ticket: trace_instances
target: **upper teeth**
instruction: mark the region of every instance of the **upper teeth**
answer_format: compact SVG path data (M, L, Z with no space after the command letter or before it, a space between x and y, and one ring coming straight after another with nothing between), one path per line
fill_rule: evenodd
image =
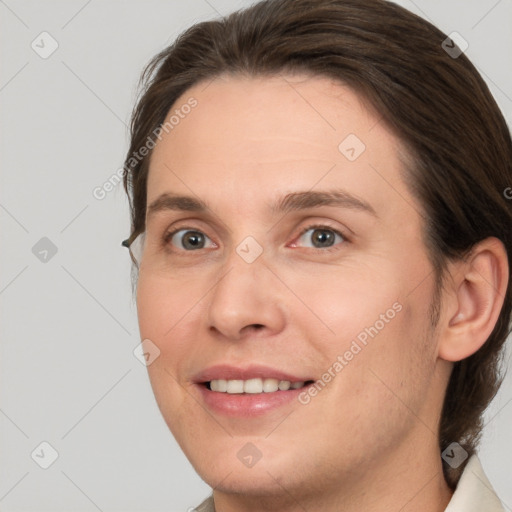
M228 380L220 379L210 381L210 388L212 391L225 392L234 394L239 393L251 393L274 392L280 390L296 389L304 386L304 382L293 382L271 378L252 378L254 379L242 380Z

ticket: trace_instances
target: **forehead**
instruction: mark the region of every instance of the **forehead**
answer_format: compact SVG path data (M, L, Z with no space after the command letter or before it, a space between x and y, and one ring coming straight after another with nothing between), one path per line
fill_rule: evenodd
M187 90L175 103L168 113L166 120L175 115L173 128L164 133L153 151L148 178L148 204L163 192L184 193L210 199L214 203L228 197L241 208L249 204L256 205L259 199L299 189L342 187L361 197L369 197L382 207L401 192L407 194L399 174L402 165L399 159L401 149L399 140L380 122L379 116L367 108L367 104L350 88L329 78L294 75L251 78L225 75L208 82L202 82ZM191 109L181 107L195 101L195 107Z

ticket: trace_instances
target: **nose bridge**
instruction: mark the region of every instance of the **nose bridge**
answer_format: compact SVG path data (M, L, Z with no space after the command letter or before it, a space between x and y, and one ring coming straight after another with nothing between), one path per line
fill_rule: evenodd
M242 287L249 287L259 280L260 282L268 277L267 261L269 254L269 249L264 250L263 244L262 235L258 236L259 242L253 235L246 235L240 241L229 248L224 264L225 272L224 285L235 286L234 290L236 293L236 286Z
M278 300L279 288L267 266L263 248L253 237L248 237L235 247L226 259L222 276L215 285L210 296L208 312L208 318L209 327L213 328L228 338L237 339L241 337L244 327L255 325L263 326L270 332L274 333L280 331L284 326L283 302Z

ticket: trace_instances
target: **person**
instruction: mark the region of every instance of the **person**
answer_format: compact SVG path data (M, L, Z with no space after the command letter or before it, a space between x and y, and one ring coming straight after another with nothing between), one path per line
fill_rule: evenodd
M133 112L130 145L125 162L124 183L131 207L131 236L123 243L130 248L141 338L147 354L149 379L163 418L195 470L214 490L197 511L412 511L487 512L504 510L481 466L477 451L483 413L500 386L502 349L510 330L512 299L508 260L512 250L512 210L504 192L512 182L512 144L509 129L485 82L467 58L460 43L405 9L385 0L265 0L218 20L197 23L151 60L142 76L143 91Z

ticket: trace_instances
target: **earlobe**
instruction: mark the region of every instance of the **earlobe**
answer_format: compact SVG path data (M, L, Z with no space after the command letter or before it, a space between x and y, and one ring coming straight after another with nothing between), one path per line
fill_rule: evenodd
M492 332L497 321L502 308L509 277L509 271L506 251L501 241L491 236L477 244L466 259L456 264L456 272L457 278L453 279L451 288L452 300L448 301L453 307L447 319L447 324L441 328L439 343L439 357L445 360L454 362L462 360L477 352L486 341Z

